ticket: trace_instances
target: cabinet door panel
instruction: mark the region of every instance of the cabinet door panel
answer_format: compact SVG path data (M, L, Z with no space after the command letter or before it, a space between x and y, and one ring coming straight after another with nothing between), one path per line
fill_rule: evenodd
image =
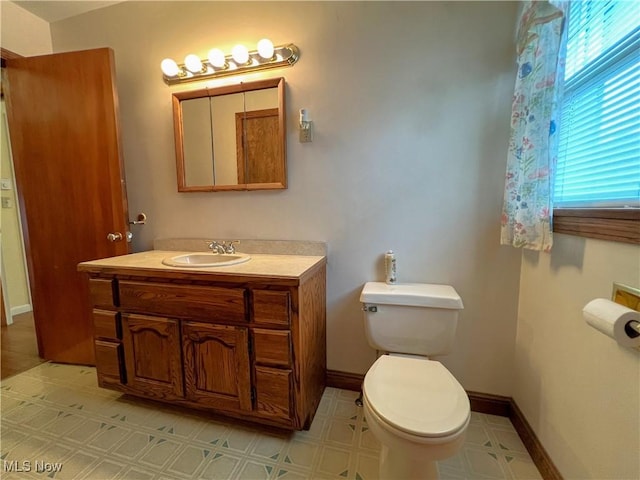
M191 322L184 322L182 326L182 334L186 396L190 400L214 407L235 410L251 410L250 377L248 347L248 333L247 328Z
M291 382L291 370L285 370L256 366L255 371L256 397L256 411L268 416L289 419L291 410L290 388Z
M122 319L123 329L123 339L128 386L151 396L163 398L179 398L183 396L179 325L176 320L142 315L124 314Z

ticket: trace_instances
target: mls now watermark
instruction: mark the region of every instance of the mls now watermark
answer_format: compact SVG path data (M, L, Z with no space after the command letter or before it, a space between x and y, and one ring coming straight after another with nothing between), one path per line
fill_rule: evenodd
M38 460L33 461L27 460L22 461L14 460L13 461L3 460L3 472L28 472L45 473L58 472L62 470L63 464L61 463L55 463Z

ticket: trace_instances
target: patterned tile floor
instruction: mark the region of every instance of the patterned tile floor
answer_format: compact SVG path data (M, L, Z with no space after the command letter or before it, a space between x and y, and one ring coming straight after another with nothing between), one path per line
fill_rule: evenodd
M140 479L339 479L369 480L377 478L379 446L368 428L361 409L354 405L356 393L327 387L310 431L288 433L244 425L136 399L98 388L94 368L46 363L0 382L1 418L0 445L1 479ZM540 475L508 419L473 412L464 449L457 455L439 464L441 479L541 479Z

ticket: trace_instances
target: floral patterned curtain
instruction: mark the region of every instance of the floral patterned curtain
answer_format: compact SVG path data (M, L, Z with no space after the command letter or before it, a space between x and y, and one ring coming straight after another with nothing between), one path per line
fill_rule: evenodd
M501 227L501 244L549 252L552 246L553 180L557 148L555 113L557 92L558 62L563 23L563 11L546 1L534 1L525 5L518 24L517 55L518 68L512 105L511 126Z

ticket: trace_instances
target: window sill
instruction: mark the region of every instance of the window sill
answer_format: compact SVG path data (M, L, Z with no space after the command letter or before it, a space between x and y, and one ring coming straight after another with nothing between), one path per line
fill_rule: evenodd
M640 209L554 209L553 216L553 232L585 237L640 245Z

